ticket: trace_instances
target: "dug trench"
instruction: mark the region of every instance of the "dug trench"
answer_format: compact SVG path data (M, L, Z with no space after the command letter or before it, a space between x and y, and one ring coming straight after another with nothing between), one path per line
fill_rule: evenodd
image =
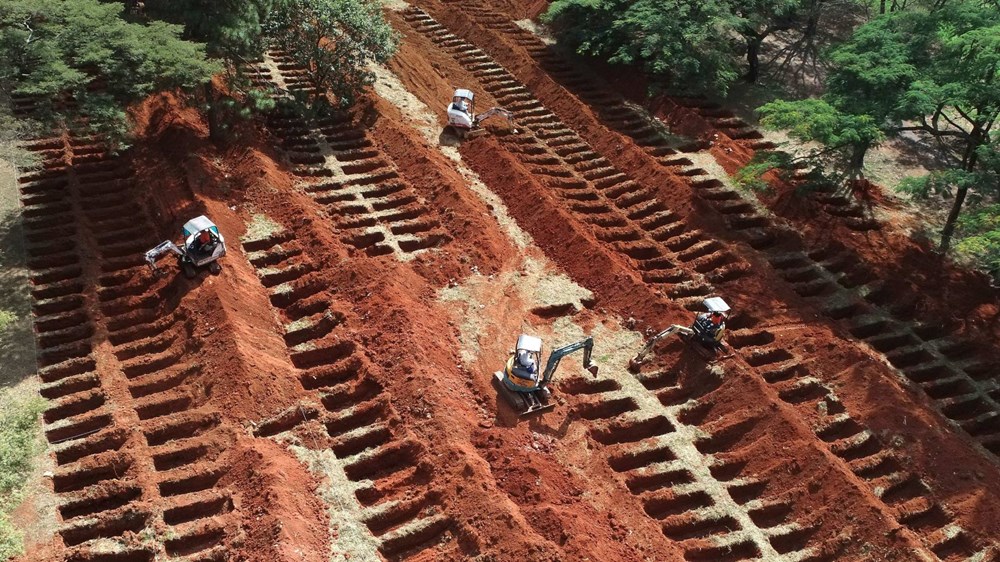
M561 555L573 558L617 545L615 529L627 528L644 536L615 555L624 557L674 551L673 540L694 540L682 547L679 556L707 559L732 551L733 555L820 559L838 554L843 542L816 532L804 511L771 507L781 513L767 519L770 496L761 482L738 506L711 474L710 461L694 446L695 435L709 442L702 445L712 455L752 447L758 439L741 440L745 431L726 432L729 423L750 431L758 419L712 418L721 425L717 441L686 423L676 445L713 495L676 512L686 521L668 520L669 534L660 529L671 510L658 503L675 491L652 483L647 486L660 492L622 506L622 494L631 494L616 478L594 479L594 474L611 472L607 466L577 471L559 455L581 454L580 448L638 442L637 447L656 447L654 438L675 432L654 395L633 380L628 393L608 399L609 405L566 402L562 415L538 422L559 436L559 426L593 431L593 436L555 441L552 459L522 445L541 430L512 424L505 405L496 403L486 375L505 354L501 338L517 332L530 310L552 310L552 302L527 301L501 285L503 313L488 317L476 339L490 342L465 370L455 354L461 343L432 300L436 286L415 275L410 265L444 259L451 242L402 262L356 250L353 258L324 268L323 252L337 244L329 239L327 219L289 222L278 213L268 234L243 243L286 327L290 353L304 387L318 392L316 398L258 426L260 435L274 435L308 449L333 451L335 469L341 470L361 507L358 516L377 538L373 546L382 556L406 559L433 550L443 556L460 558L488 552ZM321 202L280 189L263 209L306 209L293 215L311 217ZM805 481L769 476L779 490L802 488ZM566 490L592 490L601 487L608 496L595 499L576 498ZM919 544L903 538L903 545L881 545L888 551L923 550ZM513 263L478 275L506 277ZM382 335L402 324L408 329L390 340ZM536 490L523 481L522 467L534 476ZM764 424L775 433L804 430ZM658 416L636 411L643 400ZM700 511L729 513L717 521ZM723 535L722 546L711 546L714 535ZM478 442L482 453L468 450L469 442ZM615 512L607 524L598 514ZM375 126L373 145L379 140L380 128ZM619 367L617 377L633 379ZM677 387L678 401L688 390ZM747 475L756 475L757 466L747 468ZM308 181L298 187L308 195ZM855 492L860 503L868 496Z
M654 194L687 222L765 259L757 263L791 282L789 289L818 303L815 307L850 333L877 318L888 316L892 321L880 335L895 335L917 322L918 338L887 339L888 346L872 346L878 352L898 351L897 356L926 349L913 366L916 370L937 369L944 375L929 382L947 384L962 378L952 394L928 393L943 414L960 425L974 428L970 433L987 449L995 448L998 435L992 422L997 412L995 370L988 366L996 362L995 340L988 331L990 315L995 313L995 293L979 279L931 258L904 234L889 232L874 238L829 237L792 224L803 236L734 189L722 166L715 163L713 156L733 170L718 146L711 153L679 154L660 123L627 102L590 73L563 59L536 37L487 8L473 4L462 7L469 17L450 9L441 14L466 41L447 33L449 29L416 11L409 13L409 24L430 37L433 47L456 55L462 66L501 102L518 110L519 118L538 126L556 122L536 112L544 110L533 94L546 101L570 128L543 130L544 141L571 156L570 162L591 179L620 184L626 179L639 186L623 187L629 197L620 201L625 205L649 200L635 190ZM470 41L482 43L524 81L520 82L485 53L479 57L461 56L475 47ZM816 271L786 271L782 264L797 256L801 268L810 267ZM962 349L959 362L937 352L938 348ZM609 163L625 174L617 179L601 173ZM607 159L588 162L586 145ZM926 381L906 374L915 387ZM955 411L971 411L972 422ZM544 160L544 154L535 152L534 164ZM890 356L886 359L896 367L904 366ZM702 147L697 143L683 150L693 151ZM946 291L932 290L945 281ZM578 132L583 137L574 141L571 132ZM563 84L556 85L549 73ZM608 191L616 198L621 191ZM592 196L578 192L577 198Z
M357 548L349 554L366 558L417 559L431 554L451 560L482 556L565 558L566 549L541 537L493 477L490 467L470 444L485 391L459 361L454 329L435 299L436 288L476 271L484 275L502 271L518 254L489 216L488 208L464 189L464 180L432 152L413 158L414 151L429 151L413 132L400 129L391 108L381 103L373 108L380 116L373 126L365 126L356 115L343 117L341 130L351 129L352 145L330 146L329 157L351 159L360 144L388 162L400 159L411 163L398 168L397 182L432 177L437 188L425 191L433 206L416 201L426 212L425 220L449 224L453 232L475 232L475 248L463 249L469 242L457 236L410 256L367 251L349 244L338 257L330 254L343 243L332 226L338 219L336 212L303 221L295 217L314 216L329 203L315 198L310 179L258 197L256 205L268 212L268 235L247 238L243 244L284 326L290 354L303 388L314 393L314 398L258 425L257 433L295 444L315 464L323 464L340 489L325 491L362 522L364 529L350 528L354 538L333 546L338 553L349 543ZM580 537L604 537L594 544L574 544L572 548L594 553L610 551L627 558L603 519L597 516L574 524ZM340 165L324 180L348 186L356 180ZM567 510L583 513L596 512L584 499L567 497ZM303 123L293 128L330 139L322 128ZM482 260L469 259L491 248L501 251ZM295 170L287 151L275 154Z
M527 134L475 140L461 147L465 160L499 198L484 202L438 146L411 129L415 121L389 101L374 96L354 112L310 123L283 109L268 117L270 133L220 155L207 146L202 120L166 96L142 109L144 145L107 165L96 142L60 139L35 145L53 164L22 178L35 266L37 327L46 327L45 392L59 400L45 418L60 470L52 479L65 521L53 560L226 559L292 560L305 548L307 559L412 559L941 560L988 559L995 523L994 462L974 449L925 403L906 394L872 355L843 344L835 326L800 312L813 306L793 294L777 295L782 283L759 257L741 258L728 238L718 241L684 223L689 210L659 208L595 155L572 163L584 143L561 131L543 110ZM537 332L554 344L596 334L602 370L595 379L567 359L557 386L557 410L533 421L518 421L494 393L489 380L520 331ZM673 343L636 377L623 368L643 337L620 325L661 327L667 319L687 318L700 298L723 290L742 295L732 338L741 356L713 371ZM222 276L195 282L147 276L136 254L168 235L192 213L208 212L231 243ZM403 84L434 108L451 93L447 76L479 79L430 43L408 37L395 67ZM936 463L924 452L895 443L904 422L869 411L888 407L933 430L921 432L920 446L947 459ZM301 71L273 52L256 66L259 79L294 89ZM509 213L534 240L516 237L490 217ZM864 376L877 401L833 385ZM572 276L550 298L538 285L562 272ZM776 314L761 322L750 310L754 297ZM952 474L956 458L978 479ZM856 364L865 373L839 373Z
M439 26L435 28L432 20L414 11L408 18L422 26L422 31L431 34L438 46L444 45L443 49L462 53L469 52L468 56L463 59L464 54L457 55L466 69L472 69L472 75L478 71L489 83L483 88L488 91L494 89L493 84L497 87L502 87L500 91L525 94L526 90L521 86L519 91L517 83L505 76L501 69L489 62L488 57L484 57L482 52L473 51L471 46L462 46L467 44L452 35L448 35L446 31ZM964 478L955 479L953 473L951 465L947 464L947 460L932 454L932 456L919 456L925 466L930 465L929 468L924 468L920 470L939 474L941 485L948 486L957 491L958 500L956 504L968 501L974 498L976 493L976 486L967 486L961 482ZM571 173L557 171L551 175L555 177L560 189L568 187L575 190L572 195L567 195L566 198L569 202L570 208L576 209L589 216L594 215L594 210L604 214L609 208L607 204L602 207L586 206L580 206L575 202L584 199L594 200L599 198L591 194L584 193L585 189L586 176L576 181L576 185L566 185L574 180L565 180ZM856 374L860 365L864 365L866 371L870 371L869 367L876 370L887 371L882 365L873 364L867 353L849 352L845 355L839 350L835 353L828 352L824 358L837 357L844 369L855 367L851 370L845 370L844 373ZM793 341L778 342L783 345L773 346L780 349L771 352L760 350L759 358L753 360L759 365L764 365L770 363L776 363L786 360L792 359L792 355L782 358L777 351L788 354L795 352ZM522 161L534 166L535 171L539 171L537 166L540 162L544 164L558 162L557 155L547 154L544 149L519 150L520 147L516 146L511 152L527 152L529 157L523 157ZM907 422L905 417L896 417L894 421L897 426L888 431L885 427L887 419L883 418L873 420L873 427L881 426L878 430L884 434L891 434L890 431L905 435L913 433L913 421L910 422L910 427L906 428ZM512 198L524 199L527 192L518 182L513 180L508 175L499 178L490 185L519 186L509 188L510 198L505 197L511 206L515 205ZM496 160L496 154L502 152L503 149L494 145L481 146L481 153L477 150L476 154L483 155L480 159L470 156L474 166L476 162L484 163L489 162L491 167ZM924 412L923 417L918 424L918 430L920 433L912 438L913 442L917 443L917 447L922 447L922 442L928 436L925 435L926 427L922 430L919 429L920 425L935 427L943 424L939 419L935 419ZM799 346L804 340L806 348L799 353L799 357L806 357L815 356L816 342L798 338ZM888 375L888 381L884 381L878 384L890 387L898 395L902 395L904 400L913 400L898 388L892 383L891 370ZM426 56L433 58L435 64L440 68L443 64L439 57L432 57L433 48L421 46L415 49L427 54ZM527 123L529 130L535 123L532 107L539 106L526 106L527 120L519 119L520 123ZM988 422L981 432L986 438L984 445L989 449L993 432L989 428ZM552 126L553 121L539 114L538 119L548 128L558 130L558 126ZM568 146L571 155L581 151L581 149L575 149L573 144L559 142L559 147ZM517 136L511 137L499 137L505 145L509 139L514 139L514 143L523 147L523 143L517 140ZM863 401L859 407L863 411L872 409L873 405L867 401ZM539 234L536 238L547 240L552 234L550 229L546 229L544 236ZM981 420L976 419L976 423L987 422L993 414L984 413ZM962 449L968 446L952 441L950 445L953 449ZM906 520L911 519L913 514L904 511L899 518ZM553 246L565 247L564 241L553 242ZM475 143L468 143L467 148L477 144L481 145L486 141L475 141ZM798 398L797 392L788 391L787 396ZM940 542L941 537L930 539L932 545ZM866 377L865 382L866 387L872 384L871 377ZM979 463L987 470L992 470L989 463ZM927 406L915 405L914 410L918 412ZM973 517L978 525L985 521L978 517ZM817 253L817 259L824 260L829 258ZM746 282L741 279L738 283L740 290ZM419 38L408 38L419 44ZM462 74L452 63L451 67L456 68L456 74ZM620 291L627 293L628 288L621 288ZM635 314L632 310L626 309L626 313ZM768 303L769 309L773 309L773 303ZM480 170L485 179L488 174ZM988 391L988 381L983 388ZM497 191L503 193L503 189L497 187ZM814 320L802 314L804 319ZM961 455L969 455L968 449ZM780 285L780 281L776 281L773 285ZM914 419L914 414L910 414L910 420ZM547 135L548 131L543 130L542 134ZM815 320L806 324L816 324ZM988 531L985 536L989 536L992 531ZM564 250L560 249L559 252L566 254ZM830 260L835 264L839 260ZM832 371L829 375L833 375L837 371ZM977 388L966 385L965 388ZM831 339L828 334L824 339ZM413 63L408 63L412 66L417 66ZM640 261L639 268L643 268ZM620 226L626 225L623 221ZM788 363L794 364L795 360ZM794 301L794 297L788 299ZM765 302L762 297L761 302ZM839 377L842 373L837 373Z
M460 11L448 10L447 15L467 39L481 38L501 62L528 81L540 86L550 78L572 96L545 87L539 93L545 101L570 120L589 114L572 109L574 97L582 101L603 126L633 140L642 151L682 176L690 176L709 187L749 162L757 150L775 149L774 143L729 109L705 98L665 96L647 100L634 72L611 67L592 60L578 60L556 44L535 34L538 27L518 20L531 6L465 3ZM879 270L883 279L893 282L896 289L910 292L924 318L939 322L945 317L949 332L961 332L990 347L997 334L989 330L996 313L997 292L986 276L951 262L934 251L932 242L912 235L922 227L897 209L897 205L880 194L878 185L844 194L825 189L798 189L800 179L783 180L769 173L770 191L745 197L746 203L763 204L780 222L788 223L814 250L832 243L850 248L861 261ZM737 216L740 203L732 196L705 190L705 197L730 223L759 222L760 218ZM666 147L683 148L689 161L685 163L659 154ZM467 28L464 20L454 18L459 12L468 16L481 29ZM589 125L585 119L572 121L586 137ZM544 74L535 72L518 53L526 54ZM694 139L695 143L679 144L671 133ZM588 139L597 144L610 137L602 133ZM700 168L707 161L714 170Z
M148 271L141 255L190 217L151 221L149 215L177 209L179 215L205 210L202 204L163 180L185 183L176 173L158 177L157 170L175 167L161 147L173 148L153 131L143 131L144 142L123 155L111 154L101 139L72 133L28 143L42 158L41 172L28 171L20 177L20 190L29 222L25 232L31 261L36 335L40 350L41 394L52 402L43 415L45 432L58 466L51 479L58 512L52 544L30 547L25 560L149 560L166 555L192 561L221 560L251 544L266 559L281 560L280 541L258 539L277 522L246 514L241 508L247 498L235 460L267 444L247 438L241 428L248 407L260 416L260 404L245 402L247 381L233 382L244 371L275 380L278 370L268 370L267 346L258 341L253 358L245 354L247 342L237 341L236 332L260 338L261 328L248 306L230 308L216 290L230 276L187 282L167 264L168 275L157 276ZM300 551L322 561L324 534L311 544L304 531ZM273 477L257 479L257 489L282 496L281 482ZM309 496L291 488L305 497L299 517L326 521L319 507L310 512ZM279 382L267 385L275 407L286 397ZM169 111L169 96L141 109L148 112ZM170 206L158 207L155 189L164 187ZM307 487L311 477L300 467L298 486Z

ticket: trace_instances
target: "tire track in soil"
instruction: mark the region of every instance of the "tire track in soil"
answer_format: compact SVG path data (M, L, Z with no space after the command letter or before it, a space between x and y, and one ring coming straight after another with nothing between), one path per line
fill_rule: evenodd
M687 247L711 247L711 242L702 240L699 233L689 234L681 219L592 150L590 146L541 105L532 92L478 48L451 33L422 10L410 8L402 11L404 21L448 53L483 83L483 87L505 107L514 111L516 123L528 129L528 133L501 137L501 142L537 175L547 176L547 183L557 191L578 218L594 227L595 236L637 262L644 281L664 288L664 292L695 310L703 296L708 296L714 289L701 278L692 283L688 268L675 249ZM944 560L975 559L983 553L956 523L946 508L929 498L929 489L916 475L899 470L885 471L898 464L885 446L847 413L830 389L813 377L780 344L745 351L748 364L763 371L764 379L776 387L782 399L798 408L817 430L820 442L845 463L845 468L870 482L871 489L898 521L919 536L926 547ZM702 188L723 214L738 215L729 225L750 231L750 244L762 250L774 244L775 236L768 218L760 215L736 192L716 185L722 183L716 180ZM658 143L645 150L663 166L683 166L691 163L668 147L661 134L650 127L646 134ZM815 420L804 414L819 401L833 409L828 419ZM723 282L741 276L746 269L736 266L719 276ZM858 431L832 439L847 427ZM754 342L754 334L743 334L746 342ZM664 241L667 251L653 245ZM694 275L709 273L696 267ZM865 463L876 463L883 473ZM780 363L773 371L764 369Z
M41 169L22 175L19 181L24 207L42 390L41 394L54 402L44 414L45 432L58 466L52 479L62 523L58 532L67 548L66 560L97 562L150 561L161 555L193 562L224 559L223 541L233 534L232 502L228 492L214 488L224 468L213 462L230 441L217 412L202 403L202 398L183 383L199 369L191 354L198 344L189 340L192 328L178 306L181 295L177 284L148 276L141 254L156 241L149 238L153 230L136 201L132 170L124 158L109 154L100 138L66 134L29 143L28 147L42 158ZM129 539L131 533L150 533L157 538Z
M391 396L371 373L378 368L367 359L362 347L349 339L349 327L355 320L351 305L328 297L332 284L324 278L324 272L298 242L300 234L283 230L264 237L244 241L244 247L285 327L285 341L302 387L315 394L316 402L291 410L258 426L254 434L270 438L305 424L325 435L322 446L334 454L337 466L351 483L363 522L377 540L379 554L391 560L420 559L429 548L459 556L470 556L478 549L474 535L457 525L453 518L445 513L433 484L433 465L426 457L426 446L404 427L391 402ZM320 445L310 436L302 442L315 447Z
M295 176L299 178L301 187L323 206L346 243L372 256L392 254L404 262L423 251L447 242L449 237L414 188L402 177L389 157L375 148L362 129L347 115L336 114L307 123L278 95L278 108L268 117L267 128L279 137L279 144ZM269 51L262 60L247 71L256 86L280 92L310 93L314 90L306 81L304 70L293 63L287 55L278 51Z
M887 360L912 386L922 389L940 413L967 432L984 451L1000 457L1000 374L989 354L978 352L980 346L965 338L948 337L946 329L931 322L914 322L913 303L918 295L900 294L844 246L834 243L811 249L798 234L776 225L773 218L765 215L741 194L670 147L670 142L648 114L625 101L598 78L561 57L538 37L510 22L510 18L483 6L462 4L462 9L489 28L510 36L534 58L545 72L580 96L601 118L606 126L630 138L661 167L680 177L700 199L721 215L728 230L763 254L774 270L799 294L830 318L843 322L849 332ZM722 132L754 149L771 148L759 133L715 104L696 98L683 98L676 101L704 112L703 116L722 126ZM848 205L837 196L825 195L821 198L831 214L848 218L846 224L857 231L878 228L858 212L857 205ZM508 92L485 86L502 103L516 98L504 96ZM704 147L690 146L687 151Z

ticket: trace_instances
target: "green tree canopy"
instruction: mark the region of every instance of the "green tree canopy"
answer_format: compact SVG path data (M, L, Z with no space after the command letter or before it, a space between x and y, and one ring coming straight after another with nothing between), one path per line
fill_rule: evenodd
M341 105L351 104L359 92L373 81L374 76L368 66L375 63L384 63L392 56L398 44L398 35L383 17L380 4L372 0L286 0L281 9L274 11L266 24L266 30L273 43L289 54L298 64L307 69L317 96L324 96L329 91Z
M833 161L854 176L863 172L864 153L883 138L909 132L921 132L937 142L941 151L951 156L950 167L926 177L905 181L902 188L917 195L942 194L952 198L952 206L941 233L941 249L947 251L967 199L979 207L997 202L992 156L996 146L996 124L1000 111L1000 7L975 0L961 0L902 7L884 14L859 27L850 39L829 52L830 70L823 99L772 102L759 109L763 125L773 128L788 128L797 139L820 142L825 148L812 154L833 153L846 144L852 145L852 157ZM974 224L990 224L981 219Z
M206 43L209 55L237 62L244 58L253 59L264 49L264 23L271 14L284 6L284 0L146 0L144 12L147 17L184 25L185 37Z
M179 87L189 88L207 81L220 67L206 60L204 46L180 39L182 28L158 21L144 25L127 22L121 18L123 5L101 3L97 0L9 0L0 5L0 86L7 97L32 96L40 107L39 115L50 119L85 115L92 127L124 131L124 107L155 91Z
M856 179L862 172L866 152L884 139L884 132L873 116L842 111L822 98L790 101L779 100L764 105L758 110L763 126L774 129L786 129L793 138L806 142L815 141L823 144L821 148L810 151L804 158L814 164L831 163L842 180L845 176Z
M563 41L579 53L607 59L610 63L639 66L654 79L668 84L678 90L696 91L713 90L725 92L740 75L738 64L733 58L735 36L730 12L723 0L681 0L666 2L662 0L555 0L543 18L553 27Z

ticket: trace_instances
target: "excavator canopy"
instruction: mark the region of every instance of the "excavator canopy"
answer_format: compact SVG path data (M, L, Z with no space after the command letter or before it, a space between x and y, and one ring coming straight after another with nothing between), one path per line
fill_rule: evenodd
M207 229L218 235L219 231L218 227L209 219L206 216L202 215L189 220L182 228L182 235L185 240L192 235Z

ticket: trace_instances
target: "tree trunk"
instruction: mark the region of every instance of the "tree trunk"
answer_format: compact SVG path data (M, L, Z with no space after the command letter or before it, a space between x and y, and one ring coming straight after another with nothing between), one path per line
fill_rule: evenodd
M759 36L755 36L747 39L747 52L746 56L748 64L748 71L746 77L747 82L751 84L756 84L759 78L760 69L759 52L763 38Z
M886 12L886 0L880 0L880 6L879 13L881 14L885 14Z
M952 206L942 231L939 249L942 253L946 253L950 248L952 237L965 200L968 193L968 183L963 183L958 189ZM962 162L962 169L967 172L974 172L978 162L978 148L984 143L988 134L984 129L983 122L977 122L970 133Z
M209 129L209 138L213 143L220 144L226 140L226 133L224 124L225 118L223 111L214 95L214 91L211 82L204 84L204 94L208 110L207 114Z
M941 234L941 241L939 247L939 251L946 254L949 250L956 223L967 195L968 187L964 185L957 190L956 196Z
M866 143L862 145L855 145L852 150L849 162L849 167L850 181L852 182L860 177L863 177L863 171L866 154L870 147L870 144Z

